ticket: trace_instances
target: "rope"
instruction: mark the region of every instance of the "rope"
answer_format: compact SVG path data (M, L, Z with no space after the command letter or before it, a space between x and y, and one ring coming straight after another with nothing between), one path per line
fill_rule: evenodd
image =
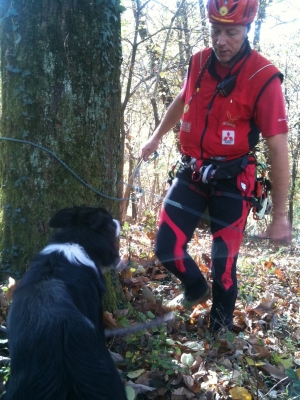
M220 220L207 216L181 204L177 202L167 199L162 198L162 197L152 193L152 192L143 190L141 186L139 181L140 175L140 169L142 165L144 160L142 159L139 161L133 172L133 185L129 185L123 181L122 184L129 186L138 194L134 197L126 198L118 198L109 196L97 190L84 181L81 177L72 170L65 162L60 159L57 155L47 148L32 142L25 140L6 137L0 136L0 140L2 140L26 144L36 147L50 154L59 162L78 180L89 189L98 195L107 199L119 202L129 200L133 201L139 198L144 194L147 194L153 197L159 198L159 200L164 200L165 202L182 209L194 215L208 220L217 223L222 226L228 226L228 224ZM146 166L153 161L159 156L156 150L152 157L145 162ZM234 230L243 231L236 227L230 227ZM138 184L135 184L135 181L138 181Z
M112 197L100 192L91 186L87 183L77 174L63 161L54 153L50 150L42 146L32 142L25 140L12 138L4 137L0 136L0 140L10 141L15 142L26 144L36 147L44 151L45 151L51 155L65 167L72 175L84 185L91 190L100 196L111 200L118 201L132 200L132 198L120 198Z

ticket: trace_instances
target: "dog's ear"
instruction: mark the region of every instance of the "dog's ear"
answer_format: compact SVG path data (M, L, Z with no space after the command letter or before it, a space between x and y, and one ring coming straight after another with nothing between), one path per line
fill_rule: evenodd
M49 223L49 227L54 228L63 228L69 226L86 226L94 230L98 230L105 225L113 224L113 220L111 214L106 210L101 208L85 207L74 207L72 208L65 208L59 211L50 219Z
M111 214L107 211L101 208L98 208L89 214L89 218L90 226L93 230L98 230L104 226L104 225L111 224L113 220Z
M48 224L50 228L61 228L75 224L73 223L78 220L78 212L79 211L74 208L64 208L57 212L50 220Z

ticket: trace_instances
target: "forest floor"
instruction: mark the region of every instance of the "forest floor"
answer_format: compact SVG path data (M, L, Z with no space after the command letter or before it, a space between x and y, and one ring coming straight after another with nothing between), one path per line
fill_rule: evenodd
M127 266L120 274L124 292L130 304L129 309L116 311L113 315L106 312L106 326L110 328L120 326L126 327L152 320L173 310L175 319L155 328L113 339L108 343L118 361L118 365L126 384L128 399L148 399L173 400L196 399L202 400L217 399L249 400L254 399L300 399L300 245L294 241L291 246L275 249L267 240L259 241L246 236L242 245L238 262L238 279L239 293L234 314L234 332L224 332L214 339L208 333L208 319L211 300L199 305L188 311L177 304L176 298L182 291L179 281L158 262L153 253L153 235L150 231L146 232L139 226L127 226L121 241L121 252ZM210 268L210 253L211 239L206 229L197 229L188 250L211 285L212 280Z
M239 293L234 314L234 332L224 332L213 339L208 332L208 325L211 300L198 305L189 311L178 305L175 298L182 293L181 283L160 264L153 253L154 228L126 223L122 230L120 251L125 267L119 275L127 303L113 313L104 312L105 327L109 329L124 328L128 329L173 312L174 318L153 328L110 338L107 342L126 386L128 400L194 400L221 400L300 399L300 244L294 240L291 246L274 249L267 240L258 241L246 235L238 261L238 279ZM206 229L197 229L189 247L189 252L193 257L210 285L212 281L210 266L211 237ZM9 374L9 356L7 350L7 341L4 334L0 335L0 347L1 375L7 378ZM4 321L11 294L12 287L0 296L1 317Z

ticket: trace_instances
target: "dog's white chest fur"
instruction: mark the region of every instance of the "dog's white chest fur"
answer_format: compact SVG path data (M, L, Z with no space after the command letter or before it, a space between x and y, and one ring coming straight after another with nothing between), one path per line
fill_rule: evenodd
M69 262L75 265L83 265L91 267L98 273L97 267L93 261L89 257L85 251L82 247L75 243L68 243L64 244L51 244L45 247L40 253L46 255L54 252L58 252L63 253Z

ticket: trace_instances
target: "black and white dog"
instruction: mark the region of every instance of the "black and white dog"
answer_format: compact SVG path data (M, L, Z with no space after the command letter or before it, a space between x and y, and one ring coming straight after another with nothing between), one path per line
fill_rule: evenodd
M124 386L105 344L103 321L102 296L105 290L104 278L99 267L113 265L118 259L117 235L119 234L119 225L105 209L88 207L75 207L61 210L49 221L49 227L61 229L53 235L49 245L36 256L14 292L13 300L8 313L7 328L11 361L11 374L7 390L3 398L7 400L127 400Z

